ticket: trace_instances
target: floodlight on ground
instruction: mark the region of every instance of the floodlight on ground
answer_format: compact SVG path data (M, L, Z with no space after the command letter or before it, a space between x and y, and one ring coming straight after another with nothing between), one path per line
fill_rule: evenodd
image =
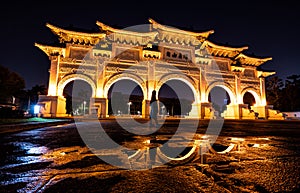
M34 108L34 114L38 114L40 111L40 106L39 105L35 105Z

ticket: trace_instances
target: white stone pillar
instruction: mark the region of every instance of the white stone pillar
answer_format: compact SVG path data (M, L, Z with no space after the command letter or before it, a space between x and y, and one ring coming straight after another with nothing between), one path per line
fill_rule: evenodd
M105 77L105 73L106 69L103 63L99 63L101 64L98 64L97 72L97 76L95 77L97 77L96 84L97 82L96 89L96 97L99 98L105 98L108 96L104 96L104 87Z
M260 89L261 103L262 106L266 106L267 102L266 104L266 98L265 83L265 78L262 76L259 77L260 83Z
M235 75L235 84L236 100L237 100L236 103L239 104L243 104L243 98L241 94L241 84L240 75L239 73ZM233 102L234 104L234 101L230 101Z
M49 71L50 75L49 76L48 95L49 96L57 96L57 85L58 77L59 67L59 63L60 57L58 56L50 56L49 58L51 62L50 68Z
M201 102L208 102L208 98L206 96L208 96L208 94L206 95L206 91L207 83L205 77L205 70L203 70L200 66L200 72L199 83L200 99Z
M142 117L145 118L149 118L150 116L150 100L143 100L142 105Z
M108 99L106 98L92 98L91 101L92 105L91 103L92 108L97 108L97 116L100 118L104 118L108 117Z

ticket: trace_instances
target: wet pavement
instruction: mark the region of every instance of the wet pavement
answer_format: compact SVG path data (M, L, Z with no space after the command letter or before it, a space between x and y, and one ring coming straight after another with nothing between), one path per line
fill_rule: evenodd
M14 133L0 135L0 192L300 192L300 122L294 121L224 121L221 132L215 135L214 130L208 131L208 121L200 121L191 140L187 140L189 133L184 133L178 137L175 137L180 120L167 120L158 131L149 135L137 135L122 129L120 125L125 124L137 131L142 129L146 132L149 128L142 125L129 125L124 118L123 123L118 123L113 120L101 120L102 131L98 129L99 123L91 121L52 126ZM115 143L113 148L102 137L105 132ZM184 147L180 154L174 156L170 151L180 147ZM195 123L194 121L184 120L183 126L187 128ZM90 142L102 142L99 147ZM139 121L146 124L146 120ZM166 149L165 142L169 142ZM81 131L77 128L86 128Z

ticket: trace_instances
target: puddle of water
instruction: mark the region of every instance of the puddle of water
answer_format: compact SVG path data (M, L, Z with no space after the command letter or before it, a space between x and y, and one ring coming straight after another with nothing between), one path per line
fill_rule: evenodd
M23 151L22 150L26 151L25 152L25 156L27 154L35 154L40 155L45 153L49 151L49 149L47 147L43 146L39 146L39 144L35 144L28 142L15 142L11 143L11 144L16 147L16 149Z
M39 133L44 132L39 129L34 129L36 130L31 130L25 131L18 133L17 133L12 136L23 137L29 137L31 138L35 136L40 136L41 134Z
M38 144L35 144L27 142L14 142L9 144L12 145L14 150L11 155L9 155L11 161L5 164L1 169L5 169L12 168L24 165L31 164L43 161L41 156L49 151L49 149L47 147L43 146L38 146Z
M236 142L242 142L246 140L244 138L230 137L232 138L228 138L228 140Z
M38 146L40 147L30 147L27 151L28 154L39 154L37 155L41 154L44 154L50 151L49 150L47 147L43 146Z
M265 147L269 145L267 144L261 144L257 143L253 144L249 143L251 144L247 144L249 148L250 147L257 148L261 147Z
M44 154L43 153L42 159L50 161L53 161L53 166L57 166L62 165L75 161L79 161L83 159L84 157L92 155L89 148L87 147L74 146L72 147L64 147L48 151Z

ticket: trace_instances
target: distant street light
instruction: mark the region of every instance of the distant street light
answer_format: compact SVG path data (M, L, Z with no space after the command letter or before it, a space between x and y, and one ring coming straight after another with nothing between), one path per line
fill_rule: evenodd
M161 109L163 110L161 110L163 118L165 117L165 106L162 106Z
M128 102L127 105L128 103L128 115L130 115L130 105L132 105L132 102Z
M83 101L83 115L85 115L85 111L86 101Z
M15 98L16 97L12 96L12 104L15 104Z

